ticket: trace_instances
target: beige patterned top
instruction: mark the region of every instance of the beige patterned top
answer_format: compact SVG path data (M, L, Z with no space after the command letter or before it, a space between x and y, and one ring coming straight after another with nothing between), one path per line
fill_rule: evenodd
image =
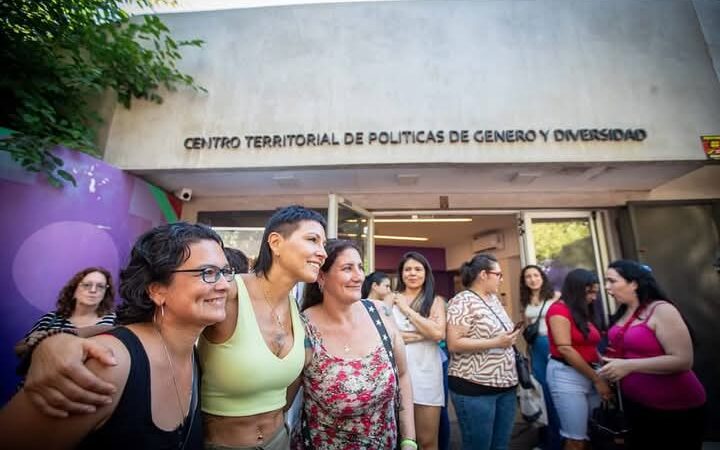
M477 295L465 289L450 300L447 313L447 324L467 327L469 331L467 337L478 339L490 339L507 330L512 330L513 324L497 297L493 295L485 299L486 305ZM451 357L448 372L450 376L458 377L482 385L501 388L512 387L518 383L513 347L506 348L495 348L473 353L451 353ZM503 321L505 328L501 325L496 315Z

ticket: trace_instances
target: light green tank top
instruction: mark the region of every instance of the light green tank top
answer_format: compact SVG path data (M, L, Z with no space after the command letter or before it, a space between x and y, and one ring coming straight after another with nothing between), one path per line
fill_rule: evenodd
M213 344L202 336L199 338L198 348L202 370L201 399L202 411L215 415L240 417L263 413L280 409L286 405L286 389L300 374L304 365L305 353L304 347L305 333L294 298L289 298L294 340L292 348L284 358L277 357L267 346L261 334L248 293L241 276L235 277L238 287L238 319L233 335L223 344Z

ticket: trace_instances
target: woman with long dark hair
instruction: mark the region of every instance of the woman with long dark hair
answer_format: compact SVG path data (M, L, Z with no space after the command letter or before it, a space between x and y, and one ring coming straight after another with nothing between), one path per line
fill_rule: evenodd
M303 371L304 401L300 436L295 440L297 448L324 450L367 449L416 449L412 404L412 395L402 339L391 319L380 316L377 311L380 301L361 300L361 287L364 276L362 259L358 248L351 241L330 239L326 247L328 256L321 268L317 281L306 285L303 301L303 314L306 319L306 331L308 338L306 365Z
M513 347L521 330L513 330L513 324L498 297L498 292L503 276L499 263L493 255L480 253L461 265L460 271L462 282L466 290L458 293L449 302L447 317L447 345L451 353L449 369L449 387L462 435L462 450L508 450L516 411L516 389L518 380Z
M706 395L703 386L692 371L693 351L691 335L681 313L659 286L649 267L627 260L619 260L610 264L606 274L606 289L620 305L609 333L609 347L605 365L600 371L600 375L620 383L624 407L630 423L631 432L629 442L631 448L679 448L697 450L702 448Z
M540 440L543 450L559 450L561 442L559 435L559 425L557 416L547 384L546 375L547 366L550 356L548 330L545 318L548 310L555 301L555 293L543 269L536 265L528 265L521 270L519 284L520 302L525 320L526 327L536 327L537 332L533 339L527 342L531 359L532 374L542 387L548 415L548 426L540 429Z
M397 294L393 296L393 315L405 343L409 370L412 383L415 424L418 436L418 443L422 449L434 450L438 448L439 425L441 409L445 402L442 363L438 342L445 338L446 318L444 300L434 293L434 280L429 262L423 255L417 252L409 252L404 254L398 266L398 279Z
M564 450L581 450L587 447L587 425L589 414L600 402L600 397L607 400L613 395L606 381L596 373L594 366L600 362L597 346L601 338L600 333L594 323L591 305L597 296L599 285L597 278L592 272L584 269L573 269L565 278L560 299L549 308L546 319L549 332L550 351L551 357L547 367L547 382L560 422L560 435L565 438Z

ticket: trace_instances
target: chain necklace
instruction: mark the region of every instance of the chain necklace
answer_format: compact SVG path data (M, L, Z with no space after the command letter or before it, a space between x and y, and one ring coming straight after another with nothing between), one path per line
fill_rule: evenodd
M177 381L174 366L164 339L160 331L157 326L152 326L160 338L161 343L163 348L171 370L171 374L176 396L178 407L179 414L181 419L180 430L181 436L183 430L185 426L185 420L186 420L180 394L180 392ZM191 357L192 357L192 365L194 368L194 351ZM194 374L191 382L194 383ZM185 431L189 433L190 429Z
M267 286L261 281L263 293L263 297L270 310L271 316L274 318L277 325L277 330L272 337L272 343L276 350L273 353L278 357L282 351L286 334L284 322L280 318L276 311L281 302L279 302L273 307L269 299L269 286ZM290 301L288 295L288 302Z

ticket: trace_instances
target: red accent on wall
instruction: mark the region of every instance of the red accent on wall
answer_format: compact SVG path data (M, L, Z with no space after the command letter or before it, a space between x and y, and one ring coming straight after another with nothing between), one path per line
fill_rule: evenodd
M182 211L183 202L172 194L167 192L165 193L170 203L178 218L178 220L180 220Z
M423 255L429 262L433 271L446 271L446 265L445 248L421 247L375 245L375 266L376 270L392 273L396 273L398 263L404 254L410 251L415 251Z

